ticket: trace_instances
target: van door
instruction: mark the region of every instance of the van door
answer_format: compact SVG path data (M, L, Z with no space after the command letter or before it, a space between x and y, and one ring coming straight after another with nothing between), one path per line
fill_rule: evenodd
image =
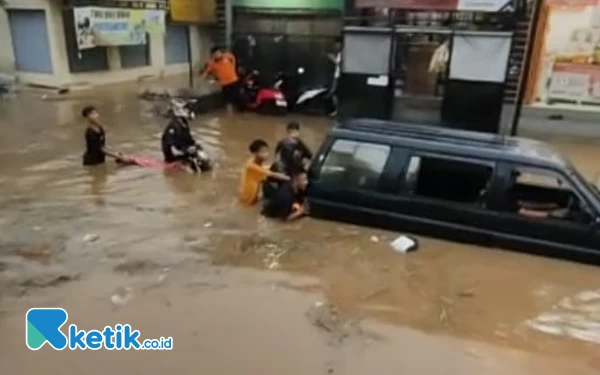
M594 243L594 219L587 208L587 204L568 177L559 171L549 169L518 165L509 163L501 163L500 168L504 176L503 201L497 208L498 215L496 225L496 230L501 233L504 242L512 243L518 247L520 242L534 252L551 253L561 257L565 249L585 253L586 249L599 248Z
M400 177L399 188L390 207L399 218L404 217L409 230L451 239L463 242L490 243L492 238L488 232L493 223L492 214L487 209L487 202L493 191L495 184L495 166L494 162L415 151L410 155L404 172Z
M311 215L378 226L382 224L376 212L386 204L373 197L384 189L383 176L391 158L392 148L388 145L372 143L349 139L335 139L328 151L318 157L317 164L311 174L311 181L308 194L310 203Z

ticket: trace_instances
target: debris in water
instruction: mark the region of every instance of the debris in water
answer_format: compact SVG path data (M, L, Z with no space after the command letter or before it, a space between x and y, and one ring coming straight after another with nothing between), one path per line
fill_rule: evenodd
M264 263L268 269L273 270L279 269L280 265L279 260L287 251L281 248L274 244L270 244L265 247L268 249L268 252L263 260L263 264Z
M331 344L338 345L342 343L344 339L353 334L357 334L362 335L363 333L359 325L360 320L354 320L350 321L342 318L339 314L338 308L334 305L326 302L320 301L316 302L307 310L306 315L310 323L322 330L328 333L331 337Z
M98 234L86 234L83 239L84 242L88 243L92 243L97 241L100 237Z
M127 286L128 287L121 287L117 289L116 293L111 296L111 302L116 306L123 306L133 298L133 290L131 287Z
M462 291L458 293L458 296L461 297L465 298L474 297L476 293L477 288L476 286Z
M58 275L40 276L33 278L28 279L20 283L20 286L28 288L29 287L41 288L52 287L57 286L64 283L76 280L79 278L79 273L74 275Z
M149 260L127 260L114 267L114 271L118 273L125 273L129 275L134 275L153 271L162 267L158 264Z
M391 245L396 252L402 253L406 253L416 251L418 248L418 243L416 239L403 235L395 239L391 244Z
M334 305L320 301L313 304L306 313L309 320L312 324L330 333L332 333L339 329L341 324L337 309Z
M34 259L47 258L51 256L53 252L50 244L46 243L41 243L32 246L20 248L16 251L17 254L25 258Z
M208 222L204 224L204 228L210 228L214 225L213 224L212 222Z
M379 242L379 238L376 236L371 236L370 238L371 242L377 243Z

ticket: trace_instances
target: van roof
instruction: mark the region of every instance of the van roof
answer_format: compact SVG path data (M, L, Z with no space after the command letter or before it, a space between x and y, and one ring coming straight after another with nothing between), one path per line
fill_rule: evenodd
M414 142L433 144L437 147L445 147L448 152L463 150L465 147L477 150L477 154L501 160L527 162L535 165L573 169L570 163L558 152L544 142L524 138L503 136L494 134L452 129L426 125L368 119L352 119L341 121L332 131L332 135L350 135L358 133L362 133L365 140L378 141L393 144L417 144Z

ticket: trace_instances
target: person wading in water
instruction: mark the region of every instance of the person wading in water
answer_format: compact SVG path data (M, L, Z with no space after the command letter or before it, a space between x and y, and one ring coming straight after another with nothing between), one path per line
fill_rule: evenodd
M236 68L236 58L232 53L225 51L220 47L213 47L211 50L211 58L205 65L201 72L201 78L204 79L209 75L213 76L217 80L221 87L223 97L226 103L228 112L229 114L233 113L234 107L239 107L239 79Z

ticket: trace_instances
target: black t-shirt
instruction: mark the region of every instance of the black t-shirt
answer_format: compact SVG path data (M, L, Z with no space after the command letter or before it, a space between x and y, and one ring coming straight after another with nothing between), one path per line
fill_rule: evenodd
M263 184L262 188L264 199L272 199L276 194L282 182L270 176ZM270 170L277 173L287 173L284 169L283 162L277 161L271 165Z
M283 164L285 170L284 173L291 174L294 169L301 169L303 166L302 159L311 159L313 155L311 151L301 139L295 138L287 137L278 142L275 149L275 153L280 155L280 159Z
M86 150L83 157L83 164L87 166L96 165L101 164L105 162L105 155L103 150L105 146L106 141L105 132L103 128L101 127L97 130L91 127L88 127L85 132Z
M265 201L262 213L266 217L282 219L283 220L287 219L293 212L293 206L297 201L297 197L292 186L288 181L283 183L280 183L278 189L274 191L271 197Z
M189 126L185 121L174 119L168 125L163 133L161 141L162 149L165 161L168 163L176 161L186 157L183 156L174 155L171 149L173 147L185 153L189 147L196 145L196 143L191 134Z

